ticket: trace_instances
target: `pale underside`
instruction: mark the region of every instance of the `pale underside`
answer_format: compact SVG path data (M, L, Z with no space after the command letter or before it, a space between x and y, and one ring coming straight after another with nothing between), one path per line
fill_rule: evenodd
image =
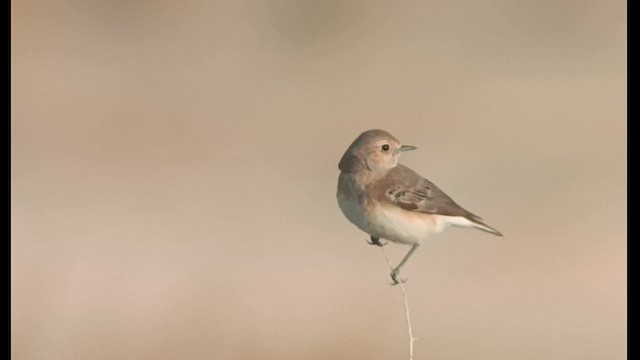
M475 227L479 226L463 217L421 213L408 211L396 206L383 204L373 201L366 201L367 206L349 197L338 196L339 205L346 217L361 230L374 237L391 241L397 243L412 245L426 240L430 235L438 233L450 226Z
M455 226L476 228L500 236L498 231L483 223L479 217L462 208L435 185L405 166L399 165L381 177L371 178L373 174L366 172L340 174L338 188L338 199L339 205L345 216L360 229L374 237L404 244L415 244L423 241L433 234L438 233L450 226Z

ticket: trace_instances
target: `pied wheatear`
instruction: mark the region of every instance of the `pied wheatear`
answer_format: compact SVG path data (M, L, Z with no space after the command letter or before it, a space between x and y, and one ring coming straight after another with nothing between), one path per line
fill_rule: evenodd
M339 206L346 217L360 229L370 235L371 244L382 246L381 238L395 243L411 245L411 249L390 274L394 284L398 284L398 275L401 268L424 240L432 234L442 232L447 226L455 226L476 228L498 236L503 236L499 231L482 222L480 217L462 208L434 184L409 168L397 162L402 152L417 149L413 146L403 145L393 136L384 130L369 130L357 137L344 154L339 164L340 171L337 195Z

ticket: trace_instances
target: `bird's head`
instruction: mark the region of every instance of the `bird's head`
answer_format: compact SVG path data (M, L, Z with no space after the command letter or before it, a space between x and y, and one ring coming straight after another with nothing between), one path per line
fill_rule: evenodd
M359 135L350 146L343 156L339 164L339 168L343 173L356 172L364 170L373 171L385 171L397 166L400 156L403 152L416 149L416 147L407 145L401 145L398 139L387 132L383 130L374 129L366 131Z

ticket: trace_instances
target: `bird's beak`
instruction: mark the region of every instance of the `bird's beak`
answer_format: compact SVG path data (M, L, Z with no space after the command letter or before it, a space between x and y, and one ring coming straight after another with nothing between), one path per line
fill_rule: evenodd
M402 145L398 150L400 151L398 152L404 152L417 149L415 146L406 145Z

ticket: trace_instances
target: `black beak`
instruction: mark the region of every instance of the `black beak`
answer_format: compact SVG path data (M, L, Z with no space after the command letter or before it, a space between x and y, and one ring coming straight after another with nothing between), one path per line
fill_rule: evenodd
M403 152L418 149L414 146L407 145L403 145L399 148L399 152Z

